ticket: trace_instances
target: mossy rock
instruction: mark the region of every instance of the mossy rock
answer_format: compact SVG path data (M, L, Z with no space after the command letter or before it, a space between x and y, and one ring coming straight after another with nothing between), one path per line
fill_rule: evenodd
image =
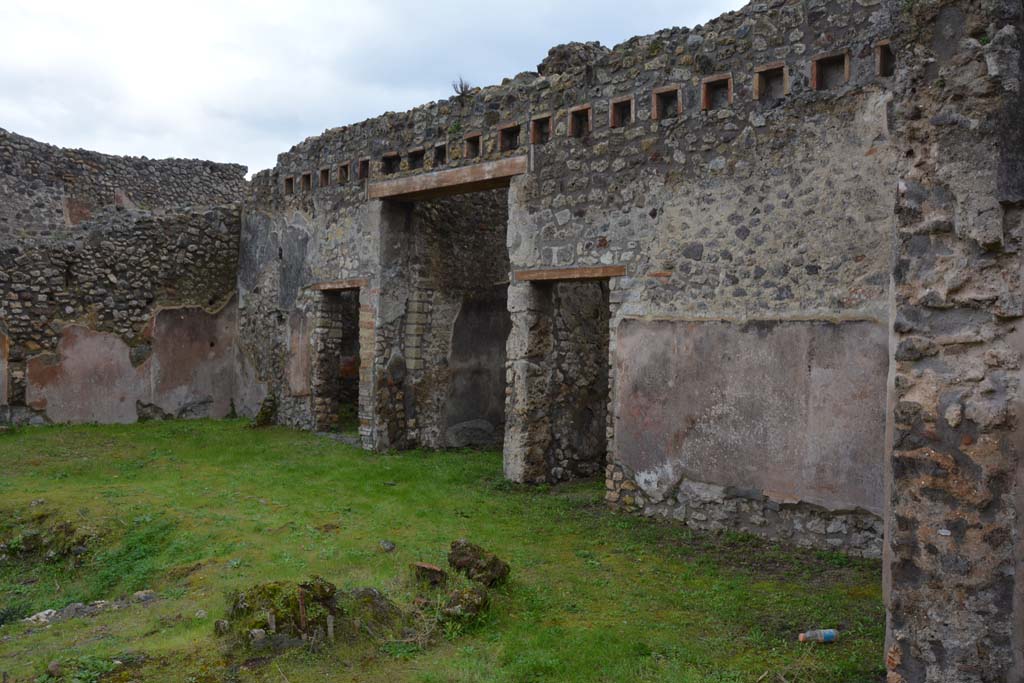
M411 618L375 588L365 588L348 591L338 591L335 585L319 577L314 577L305 583L275 582L262 583L228 595L227 624L222 633L234 647L261 650L265 649L282 650L305 642L320 643L326 641L332 628L335 642L380 641L405 637Z
M493 587L504 583L508 578L510 571L509 565L494 554L487 551L477 545L461 539L452 543L448 558L448 562L453 569L462 573L470 579L488 587Z
M487 590L479 586L472 586L465 589L456 589L449 594L447 602L441 610L440 615L441 620L446 622L469 623L477 620L488 610L490 602Z
M34 514L28 524L19 528L15 527L8 538L0 540L0 557L19 558L29 560L55 561L70 557L76 560L86 552L88 544L93 540L93 535L78 528L70 521L58 521L47 525L49 513L40 512Z
M374 588L362 588L340 593L337 597L337 602L343 610L349 628L346 632L357 638L367 638L375 640L397 639L406 637L411 624L411 617L404 612L394 603Z

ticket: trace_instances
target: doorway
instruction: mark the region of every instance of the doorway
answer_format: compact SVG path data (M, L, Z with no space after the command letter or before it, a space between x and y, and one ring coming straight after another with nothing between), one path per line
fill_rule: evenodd
M609 358L611 310L608 279L588 277L574 278L573 268L531 279L542 271L517 272L511 295L516 301L512 316L512 330L508 343L510 388L508 395L504 469L507 478L524 483L556 482L598 475L606 467L608 451L608 412L611 382Z
M456 186L437 196L385 200L382 205L382 282L379 314L375 331L380 373L376 375L374 423L378 448L498 448L504 435L505 343L510 328L507 295L510 268L507 246L508 188L481 188Z
M314 416L319 431L335 431L351 437L358 437L360 429L359 408L361 358L360 349L360 289L352 289L327 290L320 292L320 297L315 346L317 356L313 378Z

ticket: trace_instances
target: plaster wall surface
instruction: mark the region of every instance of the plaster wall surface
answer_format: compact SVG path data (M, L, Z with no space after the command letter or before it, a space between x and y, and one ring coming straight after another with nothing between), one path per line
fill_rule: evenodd
M821 323L783 322L737 324L722 322L651 322L626 319L618 328L617 370L618 390L615 401L617 460L634 472L639 487L654 503L666 499L684 478L758 492L780 502L802 500L831 510L864 509L880 516L883 510L884 405L877 398L884 393L888 359L886 326L875 322Z
M32 356L27 365L26 404L50 421L64 423L131 423L140 419L204 417L225 417L232 411L234 380L236 312L233 302L215 315L198 308L166 309L158 312L148 333L153 352L141 363L136 363L130 347L118 336L77 325L65 326L55 352Z

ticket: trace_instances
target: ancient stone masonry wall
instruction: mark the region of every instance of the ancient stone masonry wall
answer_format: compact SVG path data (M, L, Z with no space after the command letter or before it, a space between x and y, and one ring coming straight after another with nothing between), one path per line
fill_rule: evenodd
M1020 523L1024 496L1021 381L1024 251L1024 171L1019 144L1024 133L1021 56L1024 41L1020 2L977 3L920 2L907 5L899 16L907 25L908 64L901 70L893 112L894 130L902 143L895 246L893 435L886 571L889 584L889 681L1024 681L1024 557Z
M355 184L335 184L315 194L297 194L286 196L275 190L269 171L254 176L243 216L237 288L239 300L239 345L263 394L274 397L278 422L308 429L316 429L311 381L315 350L310 339L318 323L322 292L310 288L317 283L361 281L378 270L380 259L379 219L363 200L365 194ZM360 334L371 334L366 343L361 342L360 391L367 391L374 371L373 316L369 309L372 299L368 282L358 292L360 303ZM360 419L368 422L373 411L366 410Z
M529 169L509 186L507 250L513 273L555 268L606 273L608 329L607 499L614 505L708 529L735 529L873 557L885 551L890 613L889 681L1020 680L1023 631L1021 573L1020 357L1021 187L1020 2L844 1L755 3L692 30L670 29L607 49L593 44L556 47L539 67L496 86L310 138L281 156L276 169L261 175L252 217L287 251L289 233L303 238L304 261L277 253L305 281L366 277L370 283L362 305L372 314L372 400L364 400L364 443L380 448L430 441L440 430L439 408L412 413L420 401L410 376L434 365L442 347L422 344L444 310L408 277L429 254L401 248L412 216L393 201L367 200L366 191L379 182L525 156ZM511 326L507 347L506 475L519 481L548 481L566 461L550 456L572 422L553 413L552 387L567 374L572 326L561 324L553 285L513 279L507 292ZM276 311L285 320L302 300L281 297L271 278L253 302L256 317ZM573 389L596 411L592 383ZM893 439L891 460L884 457L887 428ZM891 371L890 406L883 400Z
M0 314L0 332L8 341L3 365L2 420L124 422L146 417L224 415L232 411L235 357L235 300L241 212L238 202L246 183L242 166L178 160L154 161L57 148L0 130Z
M592 87L577 86L565 100L591 105L592 131L577 138L555 107L555 142L532 147L532 173L514 181L508 238L513 269L623 266L627 275L611 279L611 346L613 411L609 424L608 500L616 505L677 518L696 528L736 528L816 546L878 556L881 551L882 480L888 272L896 155L887 127L891 77L877 72L876 45L899 31L877 4L829 3L810 5L752 5L692 32L674 31L638 39L594 61ZM829 381L831 405L854 404L860 409L821 425L804 407L805 395L773 416L767 391L746 397L728 390L724 382L743 375L733 358L710 345L687 380L705 391L693 398L670 382L651 410L638 387L647 373L664 381L710 326L724 320L739 323L726 329L722 341L742 343L746 321L787 321L800 331L827 322L848 353L841 363L813 360L823 355L810 344L810 362L782 382L808 388ZM774 435L833 432L845 447L840 452L820 441L777 443L770 449L729 435L759 431ZM735 466L780 472L798 485L781 489L738 477L733 491L724 473ZM817 55L837 52L844 74L823 90L811 82ZM512 382L526 385L512 402L529 413L540 379L531 363ZM762 91L758 73L778 73L785 97L754 99ZM766 347L761 362L775 368L791 353L791 346ZM612 108L624 97L632 97L634 119L614 122ZM709 424L725 439L691 438L694 426ZM623 350L619 337L626 322L637 336L636 346ZM536 311L527 303L523 328L537 338ZM506 441L506 449L538 450L543 438L522 443ZM677 110L654 111L676 86ZM662 321L678 321L676 334L660 335ZM584 84L590 72L582 65L571 72ZM716 101L716 84L726 92Z
M129 421L144 416L250 414L262 403L280 424L329 429L358 371L360 440L369 449L504 444L505 476L520 482L556 481L605 471L606 500L615 507L674 519L698 529L734 529L808 546L883 558L888 606L887 683L1024 680L1024 458L1020 425L1024 246L1024 24L1020 0L776 0L752 4L694 29L676 28L632 39L610 50L593 43L555 47L538 68L497 85L307 138L246 186L241 166L120 158L52 148L0 130L0 419ZM246 192L244 210L229 205Z
M67 336L73 329L76 339L100 335L113 354L123 356L128 369L144 364L161 342L156 336L155 318L160 310L196 311L196 315L216 319L222 309L230 308L228 315L232 321L241 210L236 206L164 214L108 209L98 215L75 237L62 240L9 240L0 251L0 323L10 337L8 404L31 408L23 417L35 414L61 421L62 417L48 410L44 400L32 401L33 383L37 395L43 394L43 378L31 376L32 359L46 357L51 365L63 358L73 363ZM105 421L105 412L89 412L90 392L81 386L78 396L84 403L85 413L66 413L67 419ZM209 333L211 345L233 349L234 329L218 328L217 334ZM117 422L137 415L134 401L118 413ZM82 382L96 381L95 393L101 391L103 372ZM71 383L68 376L54 378L54 382ZM189 319L201 327L208 323L193 317ZM230 400L230 381L226 390Z
M851 350L850 370L811 363L792 379L805 384L828 375L841 390L835 402L861 396L863 411L838 423L851 445L849 459L815 445L785 443L784 453L729 451L728 458L791 471L809 465L804 487L788 490L744 488L746 502L762 495L766 506L792 506L829 528L834 515L860 519L826 534L802 533L802 522L785 514L777 527L735 514L735 525L775 537L783 526L812 545L879 554L880 491L887 343L889 256L897 150L889 132L893 58L900 26L881 2L756 3L694 29L672 29L633 39L611 50L593 44L556 47L538 68L497 85L311 137L280 156L275 169L258 175L247 221L253 228L253 248L270 264L276 251L290 287L277 291L271 266L261 287L243 283L243 326L251 326L258 347L272 349L271 339L298 339L280 330L303 300L290 298L298 283L362 277L370 281L364 304L374 317L373 400L364 406L365 444L383 447L440 442L440 399L408 392L442 380L419 381L417 373L439 373L442 345L422 347L433 318L452 311L406 277L427 254L404 255L400 248L406 218L392 201L367 200L367 189L381 182L528 156L529 172L511 181L507 247L511 269L615 267L625 272L609 281L608 391L584 391L591 415L598 393L613 398L606 429L609 502L702 525L699 500L686 496L696 485L725 486L693 440L666 440L654 460L616 434L638 418L626 401L614 408L620 385L635 386L638 375L620 376L617 329L629 320L653 335L660 319L688 323L736 322L726 333L741 336L748 321L787 321L797 328L827 323ZM507 472L529 480L551 479L550 444L560 439L547 422L552 372L566 374L567 355L541 359L544 331L555 332L555 309L527 285L511 285L512 332L508 344ZM768 412L747 411L709 394L709 401L685 407L672 395L666 400L684 420L701 420L701 409L768 419ZM807 430L813 414L796 405L785 421L760 425L767 429ZM708 358L699 379L713 390L715 377L729 376L729 358ZM261 378L284 377L286 362L268 358L255 362ZM681 347L670 342L663 357L646 353L640 360L652 365L675 362ZM289 423L303 424L304 398L285 410ZM662 435L680 431L668 418L647 428ZM855 496L841 490L839 482L856 479ZM676 491L667 491L658 473L666 470ZM810 495L831 484L837 496ZM744 424L724 421L723 434ZM625 370L647 372L636 363Z
M40 237L63 237L78 229L94 228L98 223L89 220L103 208L117 206L147 210L186 206L205 206L231 203L239 200L245 193L245 167L234 164L220 164L206 161L173 159L163 160L112 156L89 151L58 148L0 129L0 195L5 199L0 205L0 235L17 238Z

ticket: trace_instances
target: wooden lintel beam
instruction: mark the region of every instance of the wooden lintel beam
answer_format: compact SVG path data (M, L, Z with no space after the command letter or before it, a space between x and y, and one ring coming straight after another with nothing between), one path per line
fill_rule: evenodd
M364 278L349 279L317 283L307 286L308 289L319 291L326 291L349 290L363 288L368 286L368 279Z
M513 273L513 281L527 282L558 281L604 279L626 275L626 268L622 266L600 266L596 267L562 268L550 269L520 270Z
M368 184L367 195L369 199L393 199L407 201L468 192L473 192L507 186L512 177L526 173L528 166L528 160L525 154L496 161L477 163L451 169L413 175L397 179L373 181Z

